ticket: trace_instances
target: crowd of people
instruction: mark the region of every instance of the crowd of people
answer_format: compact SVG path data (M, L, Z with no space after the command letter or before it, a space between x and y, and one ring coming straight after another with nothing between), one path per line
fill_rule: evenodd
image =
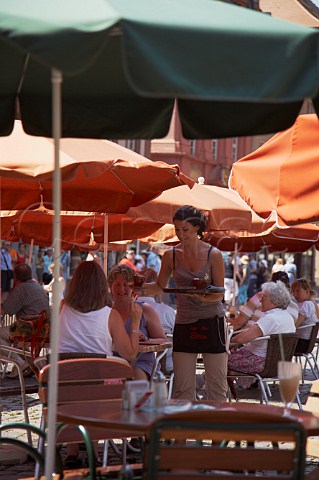
M275 333L299 332L298 351L306 351L311 331L311 325L318 322L319 314L315 293L307 279L297 279L297 269L292 256L285 262L279 257L271 269L266 259L256 260L253 254L237 256L230 252L225 254L202 240L207 227L205 214L191 206L183 206L176 211L172 220L179 243L160 256L155 246L137 253L135 247L128 248L123 258L105 276L99 255L90 255L85 259L80 252L62 252L60 259L54 259L54 249L39 247L35 260L35 270L31 270L26 245L20 242L17 250L11 248L10 242L3 241L1 252L1 281L2 295L1 314L21 316L47 311L50 316L51 294L54 281L52 274L53 262L59 261L60 267L61 304L60 317L60 352L81 352L117 355L134 362L135 378L150 380L155 358L153 353L144 353L135 360L139 341L149 339L161 341L172 335L173 348L167 356L167 371L174 371L174 398L193 400L196 396L196 368L198 355L202 354L205 371L205 385L207 398L216 401L226 400L228 370L246 373L259 372L263 369L267 348L267 341L254 342L256 338ZM225 288L225 293L197 292L176 295L176 309L163 302L163 291L172 279L177 290L192 287L194 278L204 279L207 285ZM242 329L234 338L230 356L227 347L228 324L234 329ZM10 345L10 331L8 327L0 327L0 344ZM226 312L231 305L235 305L238 314L226 321ZM145 282L140 287L134 284L135 274L143 275ZM13 370L12 379L17 374Z

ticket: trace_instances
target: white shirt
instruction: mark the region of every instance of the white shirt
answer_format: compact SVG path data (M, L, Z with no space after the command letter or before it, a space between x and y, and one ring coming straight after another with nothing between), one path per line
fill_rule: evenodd
M100 353L112 356L112 338L109 332L109 316L111 311L110 307L106 306L98 310L85 313L77 311L65 304L64 304L61 310L59 318L60 323L59 352L63 353L67 352Z
M297 304L298 305L300 314L306 318L303 321L300 326L301 327L308 325L312 325L318 322L319 321L317 315L316 316L316 311L314 303L308 300ZM310 328L301 328L297 329L297 333L298 333L300 338L302 339L306 339L306 340L310 339L312 328L313 327L308 327Z
M285 310L277 308L273 308L275 309L268 310L256 323L262 331L263 336L267 336L272 334L287 333L296 333L295 323L291 315ZM258 340L251 342L249 342L245 345L249 351L258 356L262 357L266 357L268 340Z

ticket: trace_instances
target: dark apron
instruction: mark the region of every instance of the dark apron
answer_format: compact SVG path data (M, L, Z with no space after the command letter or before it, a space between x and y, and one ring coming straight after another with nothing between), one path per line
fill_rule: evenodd
M186 324L175 324L173 335L173 352L198 353L226 353L225 342L224 317L216 316L212 318L200 319L194 323Z

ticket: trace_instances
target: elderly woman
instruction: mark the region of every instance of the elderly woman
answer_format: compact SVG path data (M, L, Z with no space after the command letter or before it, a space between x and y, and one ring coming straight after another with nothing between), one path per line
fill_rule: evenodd
M232 320L233 319L229 319L229 323L236 329L245 327L252 324L261 318L265 313L262 309L262 292L257 292L254 296L250 298L248 302L240 307L238 316ZM289 279L287 273L280 271L273 274L271 278L271 282L275 282L280 281L284 283L288 291L290 292ZM299 313L299 309L297 303L290 297L290 302L287 308L288 313L292 316L296 324L298 317Z
M127 265L120 264L112 268L108 276L108 282L113 298L112 308L118 312L123 323L124 327L127 332L133 332L139 334L140 340L152 339L161 341L166 340L166 336L158 315L152 306L148 303L135 301L135 303L141 306L142 310L142 314L138 330L132 328L130 312L132 303L134 303L133 293L132 289L135 271ZM141 354L134 365L135 379L149 379L154 365L155 357L154 353L150 352Z
M265 314L251 326L240 333L233 337L232 342L239 344L243 344L244 346L232 352L228 360L228 369L243 373L261 373L264 367L267 350L267 340L252 341L256 339L267 335L283 333L294 333L296 330L293 317L288 313L287 308L291 299L290 294L282 281L277 282L267 282L262 285L262 310Z

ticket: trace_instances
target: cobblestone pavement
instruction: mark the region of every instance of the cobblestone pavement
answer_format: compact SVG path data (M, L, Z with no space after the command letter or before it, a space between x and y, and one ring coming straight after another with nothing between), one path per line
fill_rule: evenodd
M0 402L2 409L2 423L4 423L24 421L20 395L15 394L7 395L10 392L17 393L18 381L6 379L2 379L0 386L1 395ZM33 476L33 463L29 461L20 464L8 465L0 464L0 480L15 480ZM40 427L41 407L37 393L32 393L27 395L28 399L28 408L30 423ZM248 390L237 388L239 401L259 402L260 398L260 393L259 388L252 388ZM301 387L301 400L304 405L307 398L313 377L310 371L307 371L305 382ZM278 386L271 387L272 395L271 404L279 404L280 400L279 390ZM28 389L35 392L37 385L36 378L27 379ZM26 440L25 433L14 431L9 431L5 433L20 439ZM120 463L120 461L111 449L109 449L109 464ZM307 462L307 470L311 470L316 465L319 459L310 458ZM130 453L128 458L132 461L139 461L137 454ZM61 449L62 459L65 457L65 448ZM83 460L86 453L81 452ZM34 438L34 444L36 444L36 438Z

